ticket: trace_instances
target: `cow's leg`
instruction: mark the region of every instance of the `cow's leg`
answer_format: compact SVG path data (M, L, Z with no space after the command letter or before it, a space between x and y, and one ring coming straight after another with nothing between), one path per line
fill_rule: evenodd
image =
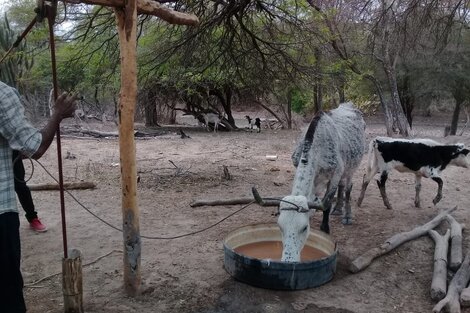
M327 190L323 199L322 200L323 207L324 207L322 223L320 229L326 233L330 233L329 226L329 217L332 201L335 194L338 188L338 185L340 181L341 175L340 173L342 173L343 169L342 167L338 167L336 172L333 174L333 178L329 181Z
M388 173L385 171L383 171L380 178L380 182L378 179L377 182L382 198L383 198L384 205L385 205L387 209L392 209L392 207L390 204L386 193L385 184L388 177Z
M436 196L433 200L433 204L436 205L442 198L442 192L443 182L441 178L439 177L432 177L432 178L438 185L438 191Z
M331 203L327 206L325 205L324 207L322 223L320 227L320 229L324 232L328 234L330 233L329 224L329 218Z
M337 200L335 206L331 212L331 215L342 215L342 210L344 202L344 190L345 186L343 182L340 182L338 186L337 196Z
M364 198L366 189L367 189L368 185L377 172L377 167L375 166L367 168L366 174L364 174L363 179L363 181L360 195L357 203L359 207L362 205L362 202Z
M345 193L345 210L344 215L342 220L342 224L347 225L351 225L352 223L351 203L350 202L352 188L353 184L352 183L351 178L349 178L347 183Z
M420 199L421 181L421 176L417 175L415 177L415 191L416 191L414 203L415 205L415 207L419 208L420 206Z

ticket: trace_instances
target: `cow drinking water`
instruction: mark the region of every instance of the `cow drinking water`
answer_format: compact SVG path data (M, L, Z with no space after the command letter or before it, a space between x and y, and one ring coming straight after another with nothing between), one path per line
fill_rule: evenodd
M352 220L350 201L352 185L352 176L362 160L365 148L365 124L361 112L350 103L346 103L329 112L318 112L311 122L304 136L300 141L292 156L293 164L297 167L293 184L291 195L284 197L280 205L278 223L282 233L283 250L282 261L293 262L300 262L300 253L309 234L310 227L309 219L315 210L308 208L314 206L322 206L324 211L321 229L328 233L330 208L334 195L338 190L338 198L335 209L340 215L344 203L343 224L351 224ZM324 189L327 189L322 198L319 198Z
M441 200L443 183L440 174L448 165L452 165L466 168L470 165L467 157L469 150L465 148L463 144L442 144L430 139L400 139L384 137L377 137L371 141L369 148L366 174L364 175L361 193L358 200L358 207L362 204L366 189L371 179L378 173L380 173L380 180L377 181L384 204L388 209L392 209L386 193L385 186L389 173L393 168L400 172L410 172L415 174L415 199L414 203L416 207L420 207L421 178L425 177L433 179L438 185L438 192L432 203L436 204Z

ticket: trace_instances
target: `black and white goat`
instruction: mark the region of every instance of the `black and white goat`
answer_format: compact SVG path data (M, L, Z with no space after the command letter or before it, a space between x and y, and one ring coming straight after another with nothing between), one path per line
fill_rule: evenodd
M382 176L377 181L384 204L388 209L392 209L385 190L385 184L389 173L393 168L400 172L410 172L415 174L415 198L414 203L416 207L420 207L421 178L425 177L433 179L438 185L438 189L437 194L433 200L433 204L437 204L442 198L442 192L443 182L439 175L448 165L452 165L460 167L468 168L470 164L467 157L469 150L465 148L463 144L442 144L430 139L400 139L384 137L377 137L370 142L368 156L367 168L363 180L362 188L360 196L358 200L359 207L362 203L366 189L371 179L378 173Z
M351 103L346 103L329 112L320 112L316 114L292 155L293 164L297 167L294 179L291 195L284 197L280 205L278 223L282 233L283 250L282 255L282 261L293 262L300 262L300 253L309 234L310 226L309 219L315 210L310 208L316 206L324 207L321 229L329 233L329 217L330 209L334 195L338 190L338 198L335 210L340 214L345 201L345 210L342 222L347 225L352 223L350 200L352 185L352 177L362 159L365 149L365 124L361 112ZM321 195L326 188L326 192L320 200Z
M257 130L258 134L261 130L261 122L260 118L257 117L253 119L248 115L245 116L245 117L247 120L249 125L249 129L252 130L253 130L254 126L258 127L257 128Z

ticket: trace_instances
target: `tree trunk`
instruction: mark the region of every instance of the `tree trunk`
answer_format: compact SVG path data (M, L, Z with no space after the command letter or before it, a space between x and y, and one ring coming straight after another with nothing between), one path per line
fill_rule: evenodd
M321 53L320 49L316 48L315 49L314 53L315 55L315 69L317 77L315 78L314 93L314 107L315 113L321 111L323 106L322 84L321 71Z
M373 83L380 101L381 106L384 114L384 119L386 128L387 136L392 136L393 134L393 115L390 108L385 99L382 87L380 83L374 76L367 74L364 77Z
M231 111L231 105L232 91L230 87L226 86L223 92L221 90L214 88L210 90L210 94L216 96L219 100L223 107L224 111L227 115L227 120L229 125L234 129L238 128L237 127Z
M456 135L457 130L458 126L459 117L461 109L461 105L463 101L464 100L460 97L455 97L456 103L453 113L451 123L450 131L450 135Z
M402 107L399 95L396 77L396 72L394 66L390 64L386 59L383 66L388 82L390 90L391 102L389 103L391 111L393 115L393 121L395 122L400 134L404 137L409 137L410 132L410 128L404 113Z
M287 125L288 129L292 129L292 89L289 89L287 98Z
M342 71L337 80L338 81L338 85L337 89L339 97L339 101L340 103L344 103L346 102L345 93L345 87L344 74Z
M158 120L157 107L155 101L156 95L154 91L150 88L147 93L147 96L144 102L145 122L145 126L149 127L150 126L158 126Z
M233 128L237 128L235 124L235 121L232 114L231 109L232 91L231 87L227 86L224 88L225 94L225 104L224 108L225 112L227 115L227 119L229 123Z
M399 89L399 93L400 99L401 104L409 125L411 129L412 127L412 112L414 108L414 98L411 92L410 81L410 77L407 73L407 70L405 66L405 75L403 79L403 83Z

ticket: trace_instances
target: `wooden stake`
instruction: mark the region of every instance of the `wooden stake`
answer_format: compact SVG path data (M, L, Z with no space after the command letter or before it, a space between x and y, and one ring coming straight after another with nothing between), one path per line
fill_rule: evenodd
M444 298L446 294L447 288L447 261L448 245L450 234L449 228L444 235L440 235L437 231L432 230L428 231L428 233L435 243L434 264L434 268L432 281L431 288L431 297L434 301L438 301Z
M137 90L136 34L136 19L137 15L136 4L136 0L128 0L124 9L115 9L120 46L121 82L120 100L118 113L119 121L119 135L120 157L122 184L122 204L123 226L124 252L123 256L124 260L124 285L126 293L131 296L135 296L139 294L141 282L141 273L140 269L141 261L141 245L139 217L139 210L137 204L137 181L134 132L134 118Z
M451 227L451 236L450 234L451 242L450 259L449 266L454 272L459 268L461 264L463 259L462 250L462 227L452 216L448 215L447 220Z
M354 273L356 273L364 269L369 266L374 259L387 253L404 243L422 236L432 229L439 225L444 218L453 211L457 209L457 207L445 210L438 214L434 219L429 222L410 231L397 234L388 239L379 247L371 249L367 251L362 255L355 259L351 264L349 270Z
M63 258L62 263L62 274L64 302L64 313L80 313L84 312L83 307L83 290L82 267L81 254L79 250L75 249L71 249L68 254L68 258Z
M454 276L449 285L448 291L446 297L439 302L433 309L433 313L438 313L442 311L443 308L446 308L447 312L454 313L461 313L460 302L460 294L467 285L470 279L470 249L459 269Z

